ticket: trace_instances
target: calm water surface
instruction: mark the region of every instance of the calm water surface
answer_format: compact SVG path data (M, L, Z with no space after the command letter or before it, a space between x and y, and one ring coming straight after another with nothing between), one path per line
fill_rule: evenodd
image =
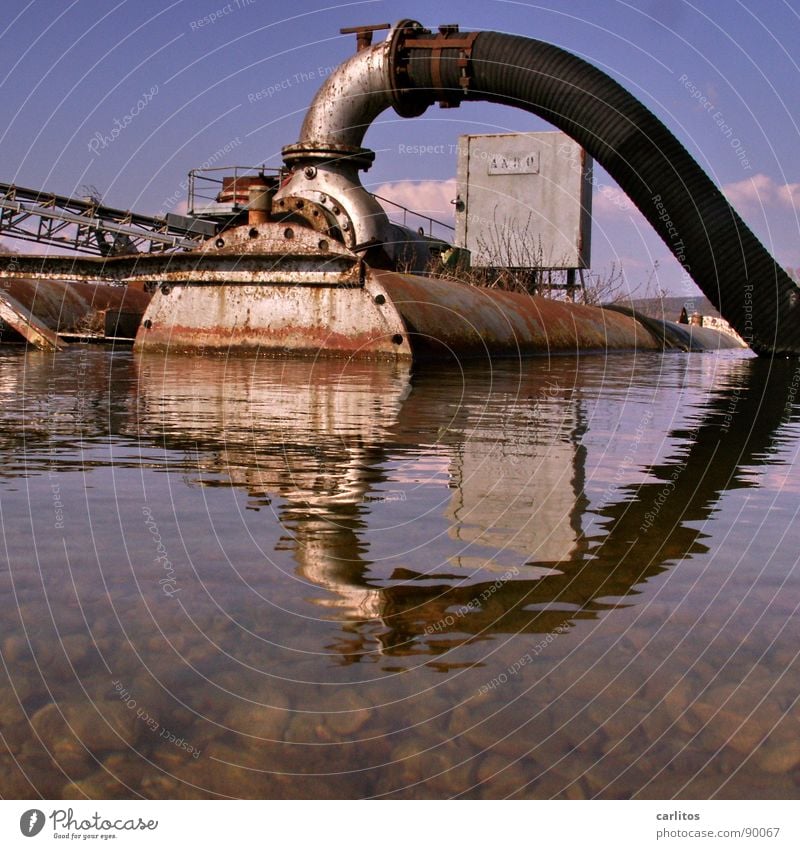
M419 370L386 364L135 356L129 352L77 347L58 354L0 351L0 588L4 613L0 623L0 789L2 797L107 798L261 797L794 798L800 795L799 526L800 373L795 363L758 361L745 355L617 355Z

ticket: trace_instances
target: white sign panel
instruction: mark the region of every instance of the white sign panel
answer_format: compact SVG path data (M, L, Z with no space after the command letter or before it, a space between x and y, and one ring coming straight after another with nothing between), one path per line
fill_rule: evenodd
M533 151L525 154L505 153L493 154L489 160L488 175L519 174L539 174L539 151Z
M592 160L581 147L561 131L512 134L474 135L460 137L458 160L458 198L456 206L456 245L470 251L472 264L479 267L545 268L561 269L587 268L590 263Z

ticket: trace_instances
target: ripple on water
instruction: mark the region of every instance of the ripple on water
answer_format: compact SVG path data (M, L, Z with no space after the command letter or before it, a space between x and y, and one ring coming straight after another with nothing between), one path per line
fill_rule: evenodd
M798 588L796 510L797 428L786 419L788 374L747 359L680 356L564 359L447 371L370 364L143 357L73 349L47 359L0 352L0 383L6 392L0 414L0 488L6 561L0 570L0 595L9 614L0 624L5 676L0 682L0 790L13 798L445 798L795 798L800 787L799 655L792 634Z

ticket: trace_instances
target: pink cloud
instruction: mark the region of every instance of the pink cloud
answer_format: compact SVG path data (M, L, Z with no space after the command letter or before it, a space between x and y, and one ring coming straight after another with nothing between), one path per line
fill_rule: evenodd
M734 207L763 208L771 207L796 208L800 207L800 183L778 183L768 175L761 173L757 173L751 177L724 185L721 189Z
M374 193L414 211L452 224L454 219L454 201L457 194L457 186L455 178L441 181L406 181L381 184L374 189ZM396 211L389 204L387 211L393 218Z

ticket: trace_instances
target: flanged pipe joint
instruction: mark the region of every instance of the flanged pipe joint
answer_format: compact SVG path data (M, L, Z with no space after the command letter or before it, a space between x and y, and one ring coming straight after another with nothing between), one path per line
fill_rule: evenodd
M371 47L371 32L359 34L359 50L326 80L306 113L299 142L282 151L292 173L277 198L299 197L315 203L335 201L349 248L360 252L379 245L391 255L398 237L379 203L360 185L359 171L369 168L375 155L361 145L367 128L390 106L402 117L420 116L432 103L455 107L464 101L488 101L521 108L541 116L572 137L611 174L661 237L686 272L756 353L800 355L800 289L767 251L684 147L656 116L608 75L581 59L546 42L495 32L460 33L456 25L443 26L434 34L415 21L403 20L393 27L385 41Z

